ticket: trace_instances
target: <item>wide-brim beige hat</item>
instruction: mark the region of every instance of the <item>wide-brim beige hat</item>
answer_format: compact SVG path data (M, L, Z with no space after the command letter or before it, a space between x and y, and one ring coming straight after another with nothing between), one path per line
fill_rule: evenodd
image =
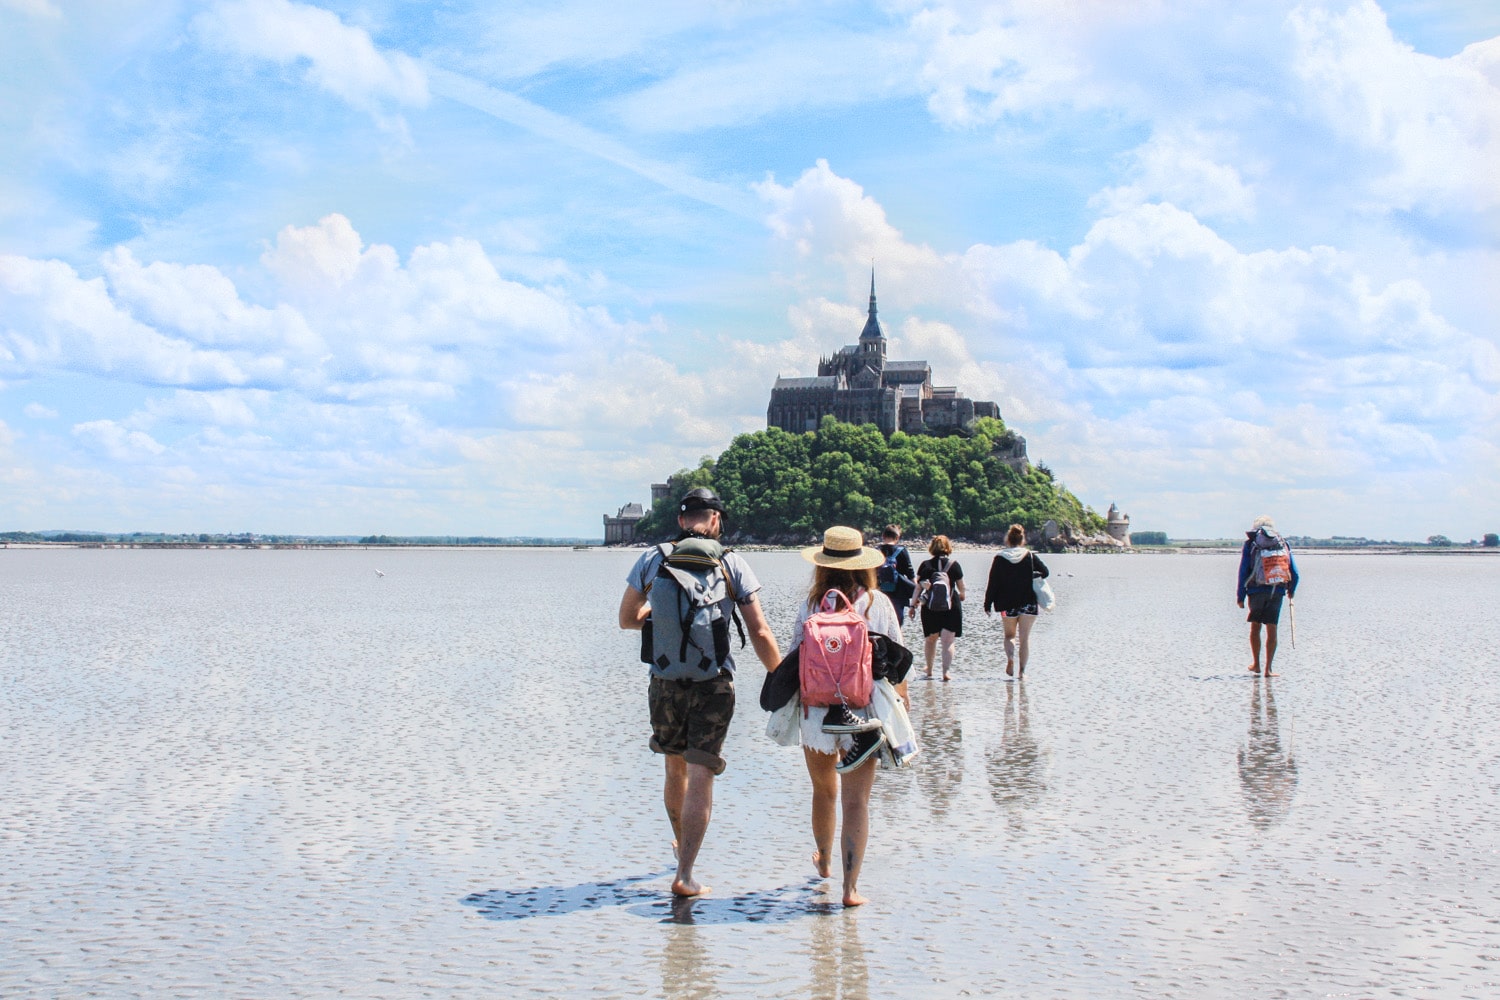
M835 526L825 530L823 544L801 549L802 558L819 566L852 570L873 568L885 561L885 556L879 550L865 546L861 532L851 527Z

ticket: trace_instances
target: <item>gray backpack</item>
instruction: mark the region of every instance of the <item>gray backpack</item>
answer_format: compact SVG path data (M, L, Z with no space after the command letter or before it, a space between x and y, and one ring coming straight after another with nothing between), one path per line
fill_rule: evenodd
M646 626L650 637L643 645L653 675L664 679L701 681L715 678L730 654L729 623L722 612L722 601L736 596L721 563L727 550L715 540L693 536L659 546L663 558L647 593L651 614ZM732 614L743 647L745 635L736 610Z
M952 603L952 587L948 571L949 561L948 557L939 557L929 579L930 586L927 595L927 607L931 612L944 612L950 610Z

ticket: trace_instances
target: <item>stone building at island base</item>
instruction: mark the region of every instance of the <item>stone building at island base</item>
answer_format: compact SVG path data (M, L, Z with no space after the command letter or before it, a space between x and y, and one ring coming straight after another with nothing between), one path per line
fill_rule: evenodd
M603 515L604 533L604 545L626 545L634 543L636 525L645 517L645 511L640 503L630 502L620 508L616 516Z

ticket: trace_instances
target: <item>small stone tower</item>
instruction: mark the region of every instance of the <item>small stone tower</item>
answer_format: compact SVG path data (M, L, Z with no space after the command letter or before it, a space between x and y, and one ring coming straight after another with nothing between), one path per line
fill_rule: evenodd
M1126 547L1130 547L1130 518L1128 514L1122 514L1119 510L1117 504L1112 502L1108 510L1106 518L1106 531L1109 536L1120 542Z

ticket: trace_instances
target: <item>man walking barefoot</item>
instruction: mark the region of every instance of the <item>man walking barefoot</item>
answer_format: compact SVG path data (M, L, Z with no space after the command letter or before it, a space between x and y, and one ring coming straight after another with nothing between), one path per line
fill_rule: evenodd
M1243 546L1238 575L1237 604L1243 609L1249 601L1250 645L1253 657L1248 671L1268 677L1279 676L1271 669L1276 650L1279 618L1283 595L1293 599L1299 582L1299 575L1289 547L1277 532L1271 518L1265 515L1256 518ZM1264 662L1262 666L1262 626L1265 631Z
M640 630L649 624L654 634L649 693L652 750L665 756L664 804L674 833L678 867L671 891L679 897L695 897L709 890L694 879L693 869L711 817L714 779L726 766L720 754L735 707L734 664L729 641L729 624L739 612L757 656L768 671L780 664L779 648L757 600L760 584L744 559L717 544L723 529L724 505L710 489L690 490L679 503L679 537L672 543L648 549L631 569L618 612L621 629ZM653 602L661 604L660 622L651 623ZM706 595L707 604L694 606L693 594ZM648 602L652 589L661 588L656 600Z

